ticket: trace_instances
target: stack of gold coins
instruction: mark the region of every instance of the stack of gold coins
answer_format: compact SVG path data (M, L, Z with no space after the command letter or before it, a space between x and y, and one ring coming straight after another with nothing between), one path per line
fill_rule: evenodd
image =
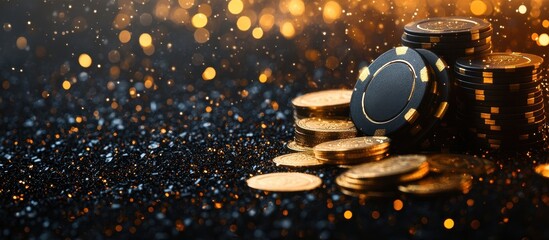
M313 147L316 145L324 142L338 139L356 137L357 131L352 121L348 120L327 119L313 118L304 118L296 121L295 124L295 141L298 145L308 147Z
M314 154L316 159L326 164L351 165L379 160L387 156L388 154L390 143L390 139L382 136L376 136L372 137L359 137L342 139L326 142L316 145L313 149Z
M294 118L296 119L316 117L316 118L329 119L349 119L349 105L352 93L352 90L344 89L336 89L332 90L326 90L305 94L295 98L291 101L294 108Z
M366 163L358 165L348 170L337 177L336 182L342 189L351 192L394 192L400 184L420 179L427 175L429 171L429 165L427 161L427 157L423 155L401 155L387 158L383 160Z

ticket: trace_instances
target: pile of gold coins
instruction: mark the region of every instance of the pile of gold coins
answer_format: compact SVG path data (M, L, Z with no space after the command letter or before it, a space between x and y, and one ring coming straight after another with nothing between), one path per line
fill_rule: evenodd
M357 131L353 122L349 120L326 119L316 118L304 118L302 119L297 119L295 123L295 142L302 147L313 147L324 142L345 138L351 138L356 136Z
M479 176L493 171L494 165L488 160L467 155L449 154L423 155L403 155L389 156L391 139L384 136L357 136L357 131L352 121L348 120L348 115L340 114L344 109L348 109L350 98L350 90L326 90L303 95L293 100L295 113L299 112L295 118L295 139L287 144L288 149L296 152L279 156L273 159L275 165L296 168L309 168L329 165L348 168L336 178L336 182L343 193L354 196L364 195L371 196L388 196L398 192L423 196L434 195L451 192L468 192L472 185L473 176ZM253 188L268 191L286 192L311 190L319 186L319 177L302 173L281 172L259 175L248 179L248 185Z
M345 165L353 165L378 160L386 157L389 150L390 143L390 139L386 137L357 137L357 130L354 123L349 118L349 108L352 90L338 90L334 89L315 92L296 97L292 102L294 108L295 130L294 141L288 143L287 147L292 150L297 151L312 152L317 160L322 164ZM308 158L307 154L294 154L295 161L303 161L299 158Z
M473 177L491 173L494 169L494 164L490 161L472 156L456 154L436 154L432 155L407 155L393 156L379 161L366 163L352 167L337 177L336 182L343 192L349 195L384 196L389 196L398 192L422 196L437 195L445 193L458 192L466 193L471 189Z
M294 119L311 118L334 119L349 119L350 111L350 105L349 105L352 93L352 90L332 89L334 90L327 90L309 93L297 97L292 100L292 104L294 108Z

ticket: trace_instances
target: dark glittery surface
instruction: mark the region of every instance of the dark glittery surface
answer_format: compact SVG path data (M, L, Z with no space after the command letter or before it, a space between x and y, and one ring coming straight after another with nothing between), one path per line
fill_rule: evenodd
M487 153L483 155L497 163L493 174L475 179L470 193L423 198L400 194L388 198L352 197L342 194L333 179L344 170L333 167L294 169L275 166L273 157L289 152L283 145L293 137L293 118L290 100L300 94L320 89L353 87L358 68L398 43L405 23L424 16L469 15L479 11L467 3L429 5L422 2L412 2L412 6L386 1L374 4L338 1L345 12L334 21L317 9L335 7L321 2L305 2L305 15L298 17L295 8L289 13L285 1L245 3L243 13L229 14L226 1L196 2L187 9L189 1L3 1L0 6L0 133L0 239L111 238L245 238L249 239L278 238L362 239L366 238L489 239L549 238L549 180L535 174L532 167L547 162L547 153L541 149L525 153ZM528 5L513 1L483 1L488 8L485 13L494 25L494 50L532 52L546 58L549 26L546 6L532 2ZM268 193L247 188L245 180L254 175L281 171L298 171L318 175L324 184L314 191L294 193ZM190 18L199 12L208 16L208 40L197 37ZM238 16L250 16L252 28L263 27L265 33L258 39L236 25ZM277 21L270 31L261 24L261 15L273 11ZM142 33L150 34L154 48L138 43ZM122 44L119 34L123 29L132 32L131 40ZM90 56L93 63L87 68L79 59L82 54ZM288 21L296 26L292 37L283 28ZM207 67L215 69L215 77L209 81ZM470 148L469 153L483 153Z

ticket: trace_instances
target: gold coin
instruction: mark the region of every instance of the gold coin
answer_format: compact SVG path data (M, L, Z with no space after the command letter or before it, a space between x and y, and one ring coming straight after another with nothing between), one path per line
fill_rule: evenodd
M323 108L327 108L341 106L347 106L350 104L351 96L354 91L346 89L348 90L338 89L340 90L327 90L309 93L297 97L292 100L293 107L304 108L316 109Z
M306 118L296 121L296 128L300 128L304 132L314 132L312 133L319 132L323 133L340 132L355 132L357 131L353 122L348 120L327 119L315 118Z
M449 175L445 175L427 178L407 185L399 186L398 188L401 192L419 195L431 195L449 192L460 192L467 193L470 189L472 185L472 176L467 174L453 174Z
M298 144L294 141L289 141L286 146L289 149L293 151L299 152L303 152L312 151L312 148L304 146Z
M549 178L549 164L542 164L535 167L535 172L544 177Z
M319 177L312 175L303 173L291 172L281 172L275 173L264 174L252 177L247 180L247 185L252 188L265 191L280 192L285 192L306 191L314 189L321 185L322 181Z
M340 139L332 141L325 142L318 145L313 148L315 155L324 152L342 152L359 151L367 149L370 150L375 150L388 147L390 143L390 139L386 137L382 136L375 136L371 137L367 136L365 137L360 137Z
M396 187L399 184L416 180L421 179L429 173L429 169L427 165L423 165L423 166L416 170L416 171L404 174L388 177L369 178L363 179L359 179L348 177L344 174L340 175L344 177L347 183L348 183L361 185L365 187L372 188L377 188L381 187L385 188L387 186L392 186Z
M273 159L273 160L277 165L293 167L299 167L316 166L323 165L321 164L323 163L316 159L312 153L313 152L300 152L296 153L292 153L279 156Z
M461 154L435 154L427 156L427 160L431 169L431 171L439 173L463 173L470 174L476 176L488 173L493 171L493 163L489 160L469 155Z
M427 157L423 155L401 155L391 157L378 161L361 164L348 170L345 174L350 178L361 179L375 178L394 177L401 175L410 173L415 172L428 166Z

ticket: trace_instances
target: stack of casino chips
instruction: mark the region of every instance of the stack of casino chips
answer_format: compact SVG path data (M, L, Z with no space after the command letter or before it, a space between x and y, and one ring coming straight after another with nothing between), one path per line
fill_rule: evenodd
M493 30L490 22L482 19L471 17L439 17L437 18L428 18L406 24L404 28L404 33L401 38L402 45L414 48L418 48L427 49L435 53L443 58L451 65L460 57L472 56L485 54L491 52L492 48L491 38Z
M468 142L480 147L493 149L506 148L527 148L544 143L543 128L545 124L545 114L543 93L541 88L542 72L541 65L544 59L535 55L523 53L493 53L470 58L463 58L456 61L455 70L455 92L457 103L457 109L456 116L464 129L463 134Z
M418 145L423 138L433 129L444 115L449 105L448 101L450 88L450 83L447 66L443 60L430 51L422 49L415 50L407 47L397 47L384 53L368 66L361 69L351 99L351 117L358 130L368 136L389 136L392 140L391 147L396 150L409 150Z

